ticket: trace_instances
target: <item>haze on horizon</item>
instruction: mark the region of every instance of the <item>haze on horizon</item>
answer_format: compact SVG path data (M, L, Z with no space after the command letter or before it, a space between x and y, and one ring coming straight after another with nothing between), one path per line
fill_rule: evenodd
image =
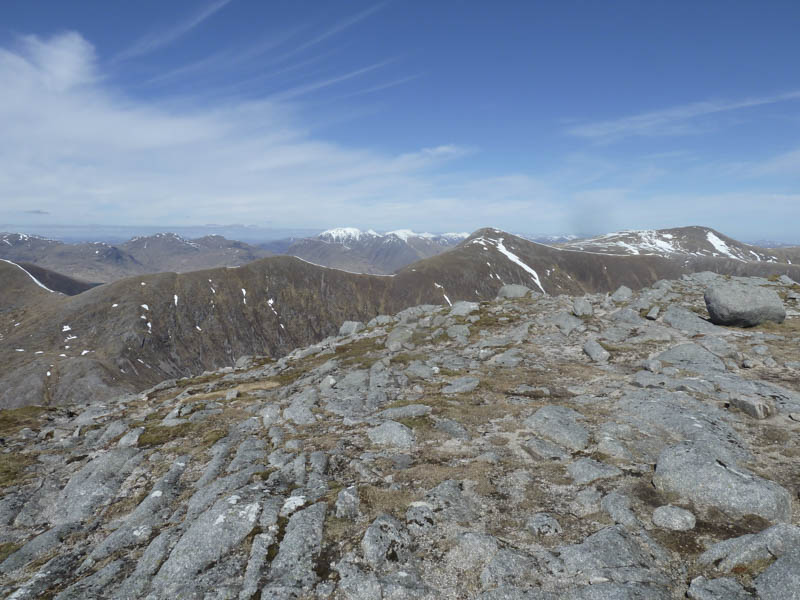
M800 4L784 1L768 5L715 2L506 3L462 2L297 2L281 4L231 0L127 3L113 7L94 0L76 4L47 1L1 7L0 61L0 222L37 227L87 225L176 228L208 223L242 223L266 228L321 229L344 225L385 230L471 231L486 225L527 233L583 233L702 224L741 239L796 240L800 211L800 89L796 65L800 42L796 33Z

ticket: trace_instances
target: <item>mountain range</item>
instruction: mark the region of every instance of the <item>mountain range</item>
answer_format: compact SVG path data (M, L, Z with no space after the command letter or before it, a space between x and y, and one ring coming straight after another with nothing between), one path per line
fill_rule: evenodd
M289 256L266 257L238 266L187 272L139 275L92 288L72 296L46 289L46 285L17 264L0 263L3 285L0 295L2 310L0 360L0 407L68 403L75 397L105 399L125 391L134 392L165 379L181 377L227 366L246 355L282 356L293 349L335 334L344 320L364 321L420 304L448 305L460 300L479 301L493 299L505 284L519 284L545 295L611 292L623 285L636 290L662 279L675 279L692 272L709 271L731 275L775 276L783 274L800 280L800 266L771 260L748 261L728 256L677 253L664 256L644 253L622 255L543 245L491 228L478 230L451 249L403 267L390 276L359 274L322 266ZM378 236L367 233L366 239L388 237L391 244L397 235ZM134 240L132 246L150 247L150 241ZM158 239L170 244L176 241L164 235Z
M240 266L257 259L278 254L295 256L312 263L354 272L376 274L389 274L415 261L433 256L450 248L466 238L468 234L430 234L401 230L380 234L371 230L362 232L354 228L340 228L325 231L316 236L305 238L290 238L254 245L213 235L190 240L174 233L164 233L132 238L126 242L116 245L100 241L96 242L66 243L42 237L16 233L0 233L0 258L37 265L83 281L105 283L132 276L160 272L181 273L210 268Z

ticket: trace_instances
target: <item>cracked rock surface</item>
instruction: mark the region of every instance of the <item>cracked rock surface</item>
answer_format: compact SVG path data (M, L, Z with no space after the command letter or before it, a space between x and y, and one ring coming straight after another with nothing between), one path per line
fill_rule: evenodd
M788 599L800 597L800 468L800 288L790 280L724 277L702 273L637 291L622 287L612 295L546 296L510 286L493 302L417 307L367 323L343 323L339 335L276 360L252 357L231 369L166 382L139 394L122 396L108 403L2 410L0 458L0 596L16 598L419 599L610 599L671 600ZM710 323L703 295L709 288L736 284L737 295L760 289L752 302L781 299L786 320L744 328Z

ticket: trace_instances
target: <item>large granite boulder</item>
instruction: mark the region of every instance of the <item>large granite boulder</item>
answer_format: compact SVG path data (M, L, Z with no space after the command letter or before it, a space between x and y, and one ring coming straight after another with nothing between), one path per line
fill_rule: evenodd
M782 323L786 317L786 311L780 298L776 291L753 285L747 285L726 282L713 285L706 289L704 296L705 302L712 322L719 325L728 325L746 327L752 327L768 321Z

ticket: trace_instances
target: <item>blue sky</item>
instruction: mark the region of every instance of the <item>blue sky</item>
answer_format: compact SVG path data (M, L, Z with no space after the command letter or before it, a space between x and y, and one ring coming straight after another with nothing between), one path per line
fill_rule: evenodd
M521 2L443 1L331 2L230 0L113 2L4 2L0 14L0 223L178 225L240 223L271 227L328 227L346 225L380 229L470 230L489 225L527 233L590 233L621 229L705 224L740 238L800 239L800 35L800 5L796 2Z

